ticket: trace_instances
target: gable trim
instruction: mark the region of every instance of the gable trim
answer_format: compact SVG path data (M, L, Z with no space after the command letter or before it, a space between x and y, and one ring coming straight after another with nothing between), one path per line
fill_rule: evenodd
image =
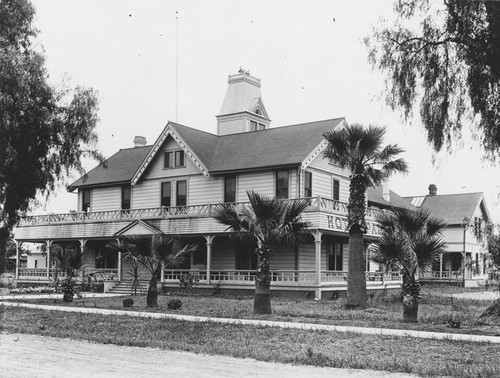
M153 234L162 234L162 232L158 229L145 222L140 220L135 220L137 221L132 222L118 231L113 235L118 236L119 236L124 234L131 229L138 225L152 232L150 233Z
M132 186L136 185L158 152L161 148L161 147L168 137L170 135L179 146L191 160L200 170L203 175L207 177L209 176L209 172L205 165L201 161L196 155L187 145L185 142L178 134L175 130L172 124L169 122L163 131L158 138L148 154L139 167L133 177L131 181Z
M328 143L324 138L302 162L301 165L301 169L305 170L324 150L327 147ZM337 127L335 127L336 130L344 128L347 124L345 120L344 118Z

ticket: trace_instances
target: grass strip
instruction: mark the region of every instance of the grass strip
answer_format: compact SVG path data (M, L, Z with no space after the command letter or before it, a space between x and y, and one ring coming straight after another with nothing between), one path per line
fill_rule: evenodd
M323 331L312 331L215 323L191 322L167 319L154 319L74 313L21 308L0 307L0 315L3 319L0 329L4 332L33 334L90 341L98 343L146 347L231 356L241 358L252 358L263 361L359 369L371 369L395 372L405 372L424 376L483 377L500 376L500 347L494 344L447 341L346 333L335 333Z

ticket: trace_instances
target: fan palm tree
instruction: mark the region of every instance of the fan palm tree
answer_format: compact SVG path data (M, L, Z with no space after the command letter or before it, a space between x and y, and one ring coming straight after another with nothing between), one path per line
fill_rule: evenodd
M365 197L366 190L369 185L378 186L396 172L406 173L408 169L407 163L401 158L396 159L397 155L405 151L396 145L388 145L382 148L383 137L386 131L384 127L369 126L367 129L357 123L341 129L331 131L322 135L328 141L328 145L323 155L336 165L351 172L350 191L348 209L349 254L348 271L348 298L357 307L366 308L367 298L363 235L367 229L365 221L365 208L366 204Z
M150 237L138 236L127 236L118 242L109 244L111 248L125 253L125 258L131 260L135 263L143 265L151 274L147 295L147 306L151 308L158 307L158 291L157 286L158 278L163 268L172 269L180 268L188 255L192 253L197 249L197 245L183 245L180 240L170 235L161 234Z
M235 208L234 204L220 204L213 207L211 215L220 223L228 226L229 230L236 232L237 237L244 241L250 241L257 242L256 254L258 259L257 263L254 300L254 314L271 314L270 290L270 262L273 252L272 248L276 243L284 242L295 245L300 239L304 240L309 231L310 223L301 220L301 215L309 205L309 200L304 199L294 200L285 200L277 198L267 198L253 191L247 191L250 204Z
M383 213L376 218L382 231L382 237L372 245L372 260L386 265L390 269L398 268L402 270L403 280L402 294L403 298L403 321L408 322L417 322L418 312L418 302L420 298L420 286L417 273L419 269L423 271L431 268L433 262L439 259L439 255L445 253L445 243L440 234L446 224L442 219L431 217L427 210L413 210L401 208L393 208L392 212Z
M63 302L72 302L75 293L80 293L74 280L74 278L82 267L84 262L84 257L86 253L86 248L81 249L74 246L66 246L66 247L56 244L51 247L51 255L57 260L59 267L65 272L65 276L61 283L61 286L63 294Z

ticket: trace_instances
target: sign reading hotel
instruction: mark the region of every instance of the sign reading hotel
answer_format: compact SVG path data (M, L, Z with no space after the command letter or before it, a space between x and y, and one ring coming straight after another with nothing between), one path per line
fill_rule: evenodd
M327 220L328 228L337 230L342 231L346 231L347 227L347 218L345 217L331 215L327 215ZM373 222L366 222L367 228L367 234L372 234L377 235L381 233L381 231L377 225Z

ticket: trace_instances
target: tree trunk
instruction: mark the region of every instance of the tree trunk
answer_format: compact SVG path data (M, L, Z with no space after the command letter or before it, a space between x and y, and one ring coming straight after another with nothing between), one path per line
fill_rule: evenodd
M420 285L418 281L413 277L409 277L404 271L403 276L403 284L402 288L403 304L403 321L410 323L418 323L418 303L420 299Z
M418 298L415 297L408 294L404 294L406 295L403 295L403 321L409 323L417 323L418 321Z
M348 208L349 251L348 278L348 288L347 295L352 304L361 309L365 309L367 305L366 272L364 253L363 235L366 231L365 214L365 194L367 185L367 181L364 175L360 174L353 174L350 184L350 192Z
M151 308L155 308L158 307L158 297L157 280L158 272L161 268L161 265L159 265L159 269L156 269L153 273L151 277L148 289L147 298L147 307Z
M258 257L255 286L254 305L254 314L272 314L270 295L270 265L271 249L267 247L262 248L257 248L256 251Z
M347 296L350 302L358 308L365 309L367 306L368 297L367 296L366 279L365 266L363 232L354 232L355 226L349 234L349 249L348 272L348 285Z

